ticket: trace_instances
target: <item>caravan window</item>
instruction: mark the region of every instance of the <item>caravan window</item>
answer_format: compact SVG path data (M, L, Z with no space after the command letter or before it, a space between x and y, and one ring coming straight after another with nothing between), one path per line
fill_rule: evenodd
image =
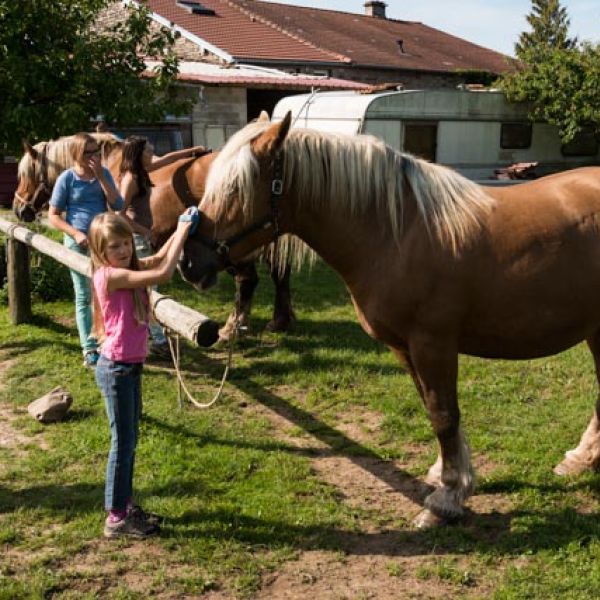
M561 148L561 153L565 156L595 156L598 152L598 141L593 131L591 130L585 130L575 135L575 136L571 142L564 144Z
M529 123L501 123L501 140L500 144L502 149L525 149L531 147L532 135L532 125Z

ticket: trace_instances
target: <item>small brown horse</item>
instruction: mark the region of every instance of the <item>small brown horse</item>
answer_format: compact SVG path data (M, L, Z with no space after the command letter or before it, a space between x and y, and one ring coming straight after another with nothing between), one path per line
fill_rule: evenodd
M553 355L586 339L600 374L600 168L583 168L506 188L482 188L448 169L393 150L380 141L367 136L349 137L307 130L290 130L290 115L279 124L251 124L231 138L214 163L200 207L203 214L200 227L202 236L233 240L228 258L233 263L283 231L299 236L341 274L351 294L360 323L368 334L386 343L408 369L427 410L439 443L440 455L428 474L428 482L436 486L414 524L425 527L462 516L464 500L473 492L474 478L467 441L461 430L457 391L458 353L490 358L525 359ZM580 442L554 470L560 475L596 469L600 462L600 401ZM198 284L223 267L223 257L191 240L185 250L183 276Z
M209 154L195 159L183 159L151 172L150 176L153 186L149 204L137 207L136 218L139 223L151 231L153 247L160 247L175 229L178 217L188 206L197 205L203 194L206 175L216 154ZM71 148L71 135L34 145L24 144L25 152L19 164L19 180L13 203L14 210L18 218L26 222L32 222L49 201L54 184L59 174L72 165ZM236 283L236 298L235 307L224 326L219 332L221 340L228 340L237 324L248 325L253 295L259 281L254 260L239 264L233 273ZM275 261L271 261L271 275L275 288L275 300L272 320L266 327L273 331L286 331L295 321L289 285L291 266L286 261L281 269ZM101 150L103 164L110 170L116 181L119 174L122 140L110 133L92 133Z

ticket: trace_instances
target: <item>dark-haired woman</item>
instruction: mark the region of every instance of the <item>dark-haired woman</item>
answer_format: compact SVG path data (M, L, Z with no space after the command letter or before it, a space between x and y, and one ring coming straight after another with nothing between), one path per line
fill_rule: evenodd
M131 135L126 139L123 148L119 179L119 190L125 203L124 215L130 223L134 231L134 239L137 255L143 258L152 254L152 249L150 243L150 233L152 226L152 220L149 200L152 184L148 173L172 163L180 159L201 156L207 152L203 145L176 151L158 157L153 154L153 148L148 139L142 136ZM156 323L151 323L150 328L151 338L150 353L159 358L166 358L170 355L167 340L161 327Z

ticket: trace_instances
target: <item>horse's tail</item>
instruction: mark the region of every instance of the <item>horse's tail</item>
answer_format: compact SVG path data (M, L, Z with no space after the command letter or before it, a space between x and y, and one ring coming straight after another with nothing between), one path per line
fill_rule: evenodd
M488 212L493 202L492 198L486 194L483 188L456 172L446 167L428 162L411 155L401 153L402 171L412 190L418 210L429 233L435 235L442 244L449 246L454 254L458 254L481 226L483 218Z

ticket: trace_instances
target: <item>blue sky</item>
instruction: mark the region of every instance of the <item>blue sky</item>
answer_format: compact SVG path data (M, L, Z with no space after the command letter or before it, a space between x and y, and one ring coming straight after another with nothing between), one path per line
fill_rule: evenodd
M423 22L425 24L458 36L483 46L511 55L520 33L528 28L525 17L531 10L531 0L456 0L452 2L445 0L386 0L388 16L392 18ZM600 44L600 0L562 0L561 5L566 8L571 22L571 35ZM364 13L364 0L293 0L289 1L273 0L281 4L289 4L358 13Z

